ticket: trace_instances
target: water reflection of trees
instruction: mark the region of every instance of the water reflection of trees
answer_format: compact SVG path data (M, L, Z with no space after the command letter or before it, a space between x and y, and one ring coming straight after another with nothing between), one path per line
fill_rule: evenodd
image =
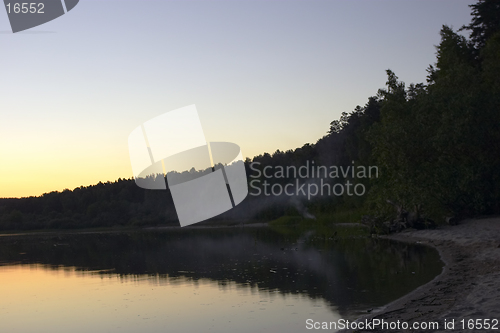
M234 229L171 230L165 232L98 233L18 236L2 237L0 248L0 263L4 265L13 264L40 264L56 269L63 267L75 267L79 272L96 271L105 276L115 275L123 277L154 278L171 281L189 279L194 282L205 279L217 281L222 285L233 282L240 286L276 291L286 294L301 294L313 298L323 298L343 311L373 307L387 303L431 279L439 272L441 266L436 252L426 247L404 244L369 238L339 239L326 242L321 238L311 237L305 240L280 234L266 228Z

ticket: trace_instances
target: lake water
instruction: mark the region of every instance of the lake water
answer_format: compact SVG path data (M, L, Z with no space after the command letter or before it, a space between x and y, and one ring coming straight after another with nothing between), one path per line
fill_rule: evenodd
M436 251L427 247L369 238L328 238L311 232L298 234L275 231L269 228L195 228L123 232L21 235L0 236L0 332L231 332L306 332L306 320L323 321L336 321L341 318L352 318L400 297L439 274L442 264Z

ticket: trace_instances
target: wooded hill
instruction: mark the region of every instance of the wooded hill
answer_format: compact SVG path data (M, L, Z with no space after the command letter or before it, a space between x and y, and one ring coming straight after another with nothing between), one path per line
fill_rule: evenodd
M287 198L283 199L260 196L249 196L242 204L217 219L240 221L248 219L273 219L286 214L298 214L304 207L314 214L338 210L343 208L362 210L374 217L384 220L399 218L403 212L427 220L442 221L448 216L461 217L500 213L500 2L495 0L481 0L471 6L472 22L459 30L469 32L469 39L445 25L441 30L441 41L437 48L436 64L428 66L427 82L407 85L388 69L386 86L369 99L364 107L357 106L351 113L343 113L339 120L332 121L329 132L314 144L307 144L294 150L262 154L246 161L247 174L251 174L250 163L259 162L261 168L268 166L302 165L307 161L313 161L318 165L376 165L380 171L379 177L365 182L369 192L361 197L320 196L308 201ZM0 199L0 230L103 227L118 225L138 226L176 224L177 218L169 191L154 191L138 188L132 179L115 181L27 198L13 199Z

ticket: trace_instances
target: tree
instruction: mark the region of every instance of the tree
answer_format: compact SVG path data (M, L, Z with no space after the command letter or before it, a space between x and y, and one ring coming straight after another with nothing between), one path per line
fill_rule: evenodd
M465 25L459 30L471 30L470 38L474 45L478 50L483 48L486 44L486 41L492 37L496 33L500 31L500 1L496 0L479 0L476 4L469 5L472 10L471 14L473 17L472 21L469 25Z

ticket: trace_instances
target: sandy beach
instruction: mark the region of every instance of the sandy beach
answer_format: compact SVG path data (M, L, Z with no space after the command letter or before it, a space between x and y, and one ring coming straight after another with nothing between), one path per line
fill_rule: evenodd
M388 322L410 322L410 329L377 329L379 331L402 332L487 332L500 330L500 323L496 325L496 329L478 329L480 325L474 324L470 330L468 324L472 318L475 323L484 323L484 319L490 319L490 324L494 323L493 319L500 320L500 217L495 217L465 220L454 226L443 226L433 230L409 230L385 237L392 239L407 242L416 242L435 247L439 252L445 265L441 274L431 281L403 297L378 310L360 319L361 321L376 319L384 320ZM411 323L429 321L439 322L439 329L411 329ZM447 323L454 322L454 329L444 327L445 319ZM378 331L372 330L354 330L358 332ZM465 323L465 330L461 327Z

